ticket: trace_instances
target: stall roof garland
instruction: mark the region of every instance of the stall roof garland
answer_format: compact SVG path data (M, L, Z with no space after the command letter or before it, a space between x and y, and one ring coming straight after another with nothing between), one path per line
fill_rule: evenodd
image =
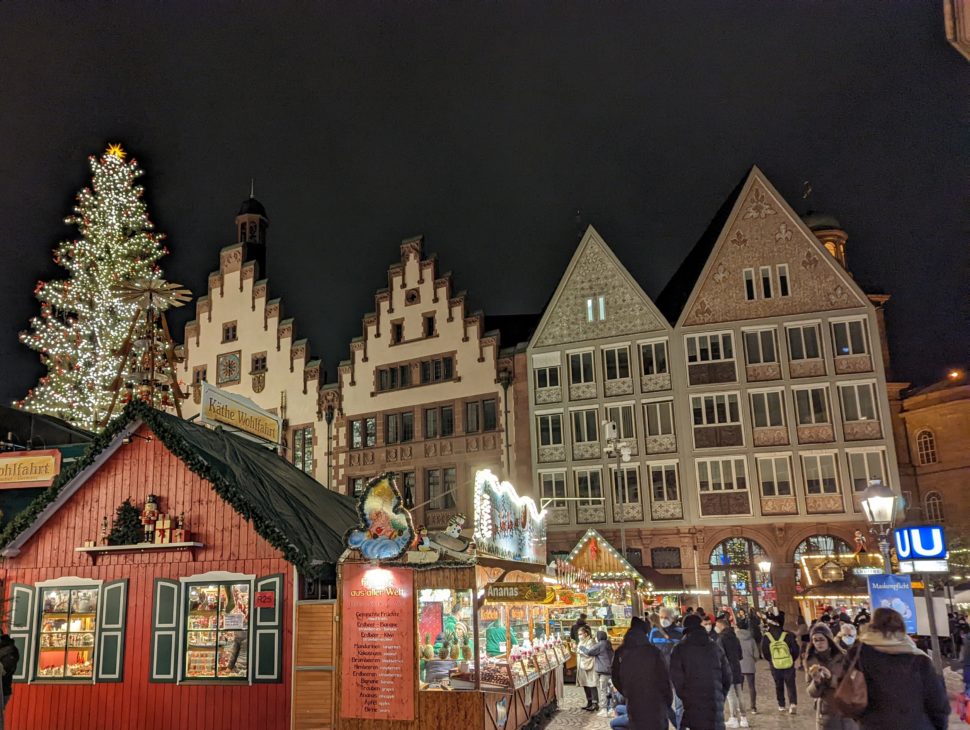
M93 465L101 454L121 440L140 423L144 423L162 443L194 473L212 484L215 492L245 519L253 524L254 529L307 577L316 578L332 575L334 566L343 550L343 535L357 524L355 500L328 489L268 449L219 429L212 430L161 412L139 402L131 402L121 415L96 437L83 457L61 472L54 483L0 532L0 546L8 547L37 522L47 517L45 511L76 478L86 479L83 472Z
M567 561L588 571L592 578L594 583L600 583L605 580L622 581L632 579L639 584L644 582L642 575L607 541L594 528L589 528L567 557ZM590 553L594 550L605 550L605 554L617 562L622 569L618 571L597 570L595 565L577 565L576 561L584 547L588 545L591 540L595 541L590 547ZM601 562L597 557L591 556L594 562Z

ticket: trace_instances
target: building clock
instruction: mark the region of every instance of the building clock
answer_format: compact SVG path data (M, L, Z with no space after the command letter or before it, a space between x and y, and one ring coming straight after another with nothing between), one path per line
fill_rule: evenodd
M222 354L217 357L217 385L231 384L240 382L241 372L241 351L234 351L236 352Z

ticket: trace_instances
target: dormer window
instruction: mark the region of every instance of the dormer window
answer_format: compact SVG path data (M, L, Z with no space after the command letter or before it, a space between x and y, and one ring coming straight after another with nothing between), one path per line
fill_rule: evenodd
M586 298L586 312L587 322L605 321L605 294Z

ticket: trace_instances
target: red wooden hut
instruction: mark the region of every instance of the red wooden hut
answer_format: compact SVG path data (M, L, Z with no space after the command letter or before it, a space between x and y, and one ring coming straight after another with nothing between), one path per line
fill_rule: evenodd
M293 707L303 676L295 672L294 656L326 644L332 627L318 620L305 648L296 646L299 583L332 575L346 530L357 523L354 501L328 490L265 447L218 429L213 430L134 404L94 442L91 450L6 529L2 539L5 626L22 652L7 717L11 727L68 730L137 730L200 728L204 730L281 729L304 726ZM103 524L129 496L140 511L149 494L156 495L157 516L146 510L151 543L105 545ZM329 677L303 684L325 690ZM327 707L317 714L326 721Z

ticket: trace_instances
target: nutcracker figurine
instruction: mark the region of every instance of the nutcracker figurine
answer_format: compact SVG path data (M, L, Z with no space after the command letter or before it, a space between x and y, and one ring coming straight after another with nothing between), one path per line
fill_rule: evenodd
M104 516L101 523L100 533L99 537L99 541L100 545L108 545L109 525L107 516Z
M149 494L146 499L146 501L142 511L141 522L144 528L145 542L154 542L155 532L155 523L158 519L159 514L158 499L157 495Z

